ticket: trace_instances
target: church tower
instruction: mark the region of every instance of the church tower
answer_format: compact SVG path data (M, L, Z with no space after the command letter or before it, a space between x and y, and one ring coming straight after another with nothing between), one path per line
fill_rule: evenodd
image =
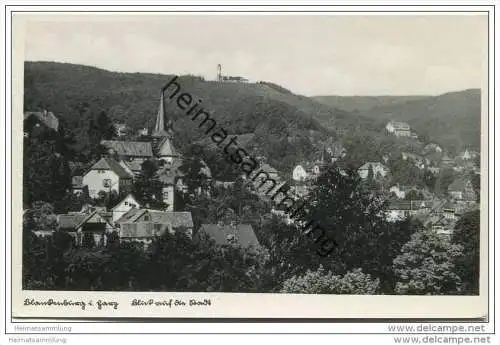
M167 207L166 211L174 211L174 196L177 173L177 167L180 165L181 157L175 149L172 143L173 135L172 121L166 118L164 99L164 89L161 90L160 103L156 119L155 127L152 133L155 156L162 162L159 172L159 180L163 183L162 192L162 198Z
M171 136L172 129L172 125L170 119L166 120L165 108L164 99L164 91L163 88L160 97L160 102L156 120L155 128L152 132L152 136L155 138L161 138Z
M155 153L158 158L163 161L171 164L175 158L179 157L179 155L173 146L172 142L173 136L172 122L170 119L166 119L166 116L164 102L164 90L162 90L160 99L160 103L156 119L155 127L152 133L155 149Z

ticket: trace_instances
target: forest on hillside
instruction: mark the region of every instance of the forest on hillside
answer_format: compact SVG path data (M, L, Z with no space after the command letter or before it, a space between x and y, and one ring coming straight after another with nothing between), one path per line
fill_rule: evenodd
M469 89L461 91L448 93L437 96L382 96L378 97L358 96L347 97L331 96L313 97L315 99L328 105L351 111L351 115L355 117L369 118L386 123L390 120L407 122L419 135L446 148L451 154L455 154L467 148L471 148L479 151L480 145L481 111L481 89Z

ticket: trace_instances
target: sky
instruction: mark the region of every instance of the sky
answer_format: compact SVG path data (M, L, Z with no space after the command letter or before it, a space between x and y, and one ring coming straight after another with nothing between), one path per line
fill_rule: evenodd
M411 95L416 94L435 95L451 91L480 87L486 75L487 39L487 15L319 15L158 15L147 16L115 15L65 15L51 17L31 16L25 24L25 61L54 61L88 65L112 71L202 75L207 79L215 79L217 64L222 64L222 74L242 76L252 81L271 81L302 95Z

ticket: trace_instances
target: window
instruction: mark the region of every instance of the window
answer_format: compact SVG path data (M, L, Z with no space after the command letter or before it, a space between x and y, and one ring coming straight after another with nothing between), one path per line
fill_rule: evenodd
M129 204L127 201L123 204L126 206L130 205Z
M104 179L103 182L103 186L107 188L111 187L111 179Z
M147 215L144 216L144 221L150 221L150 217Z
M163 193L163 197L164 201L166 199L168 199L169 195L169 194L168 190L164 190Z
M153 229L154 235L156 236L160 234L161 230L161 224L154 224Z

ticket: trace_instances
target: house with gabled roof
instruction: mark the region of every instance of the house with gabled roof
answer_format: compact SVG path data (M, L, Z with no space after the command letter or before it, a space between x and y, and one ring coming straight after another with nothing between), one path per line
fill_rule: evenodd
M412 161L415 165L417 167L422 170L425 166L430 164L430 160L423 157L417 154L412 153L408 152L402 152L402 159Z
M218 245L234 245L249 249L258 249L261 247L256 235L251 225L247 224L224 225L212 224L203 224L199 229L196 237L200 240L204 235L213 240Z
M385 213L386 220L390 222L394 222L405 219L411 216L412 206L411 201L401 200L390 200L387 209Z
M129 212L126 213L117 220L115 224L119 230L120 240L141 242L148 245L154 239L161 236L167 232L173 234L177 232L182 232L192 239L193 229L193 220L190 212L167 212L149 209L132 208Z
M129 194L124 198L117 204L111 209L112 214L112 218L113 224L125 214L134 208L139 209L141 206L137 200L132 194Z
M451 158L446 154L444 154L441 159L441 162L443 165L450 166L454 164L454 160Z
M80 246L91 243L94 246L102 246L106 244L106 233L112 232L115 228L96 210L88 212L76 212L57 215L57 219L60 230L64 231L74 238L77 245Z
M294 169L292 173L292 177L294 181L301 182L305 181L308 177L309 176L308 174L302 165L298 164Z
M443 216L435 216L435 215L428 218L424 223L424 227L431 229L441 236L448 239L452 236L454 226L456 222L452 219L449 219Z
M48 129L50 129L57 132L59 128L59 119L55 116L53 112L49 112L46 110L42 111L34 111L24 112L24 131L25 135L31 131L34 127L38 127L43 126Z
M131 190L133 176L122 167L115 159L108 157L103 157L90 168L83 176L83 185L88 187L89 195L92 198L97 198L100 191L110 192L115 190L117 193L124 192Z
M379 162L368 162L364 164L358 169L358 173L361 178L364 179L368 178L370 170L370 168L373 172L373 177L376 179L382 178L388 175L390 171L388 167L387 167L383 164Z
M460 200L475 201L476 197L474 189L470 180L466 178L457 178L448 186L448 192L453 199Z
M395 185L391 187L390 187L389 191L390 193L394 193L398 199L405 199L406 195L411 191L416 189L415 187L409 186L399 185Z
M431 153L440 153L443 151L442 147L435 143L428 143L423 149L423 154L425 155Z

